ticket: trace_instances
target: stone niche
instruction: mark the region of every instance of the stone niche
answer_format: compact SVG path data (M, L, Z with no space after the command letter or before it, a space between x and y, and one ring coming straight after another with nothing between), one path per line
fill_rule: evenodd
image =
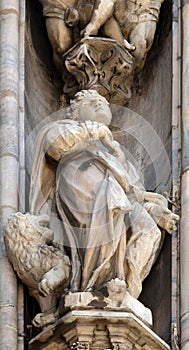
M162 6L160 17L153 46L148 56L144 69L135 80L132 97L126 106L144 118L152 127L160 138L170 160L171 158L171 78L172 74L171 67L171 0L165 0ZM59 98L62 91L62 84L52 60L52 50L46 32L41 6L37 0L27 0L26 33L25 67L26 105L26 152L28 146L27 139L33 130L38 129L47 116L58 110L60 105ZM166 235L163 248L149 276L143 284L143 291L140 297L140 301L153 312L153 331L150 330L150 334L154 332L166 342L170 344L171 282L170 247L171 249L170 237ZM160 159L156 159L160 171L159 184L154 184L154 167L147 161L144 150L136 145L132 139L115 127L115 136L123 146L127 145L129 152L134 149L136 160L142 170L147 190L157 190L161 193L170 189L171 174L165 174ZM138 333L139 339L141 330L146 327L131 316L130 321L126 322L126 333L132 333L131 327L135 329L134 334ZM146 350L155 349L167 349L166 345L156 336L154 346L143 343L142 349ZM26 303L26 322L29 326L34 315L31 311L33 303L28 295ZM100 332L104 332L104 316L101 314L102 320L101 324L102 329L98 329L92 315L90 321L93 327L100 336ZM31 161L27 165L27 185L26 202L28 196ZM60 347L54 339L54 345L50 345L45 349L67 349L67 345ZM67 316L74 320L79 320L79 316L74 315L74 311ZM59 337L63 333L61 321L58 327ZM119 125L120 129L124 120L120 117ZM116 112L112 124L116 126ZM35 349L43 349L42 345L36 345ZM34 337L36 333L34 329L30 336ZM109 349L110 343L110 338L107 342L107 349ZM119 328L123 335L121 323ZM74 345L75 340L72 341L72 350ZM31 146L31 160L33 155ZM114 327L114 320L110 327ZM134 349L129 347L120 349ZM90 347L95 350L98 347ZM119 349L115 345L114 349ZM147 338L152 336L148 334Z

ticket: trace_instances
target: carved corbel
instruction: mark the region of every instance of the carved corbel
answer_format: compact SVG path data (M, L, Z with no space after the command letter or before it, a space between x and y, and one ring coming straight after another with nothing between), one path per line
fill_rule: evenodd
M71 86L70 81L74 77L79 89L79 90L86 89L92 89L96 90L110 102L114 103L125 104L131 96L131 90L133 81L134 61L133 57L126 48L121 46L117 41L111 39L87 37L83 39L72 49L65 55L65 64L66 68L71 75L71 78L67 80L64 86L64 92L69 94L70 96L74 95L75 89L75 85Z

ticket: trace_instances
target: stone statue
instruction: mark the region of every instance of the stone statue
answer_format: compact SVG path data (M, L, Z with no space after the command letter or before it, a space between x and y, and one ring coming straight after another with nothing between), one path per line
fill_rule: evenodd
M6 228L5 241L9 258L22 281L29 286L30 292L38 301L41 306L42 314L37 314L33 321L34 326L41 326L55 321L59 314L57 308L57 302L62 294L68 291L72 294L77 293L101 291L107 286L110 297L103 300L111 306L126 304L119 299L127 293L137 299L142 289L142 283L150 271L160 249L162 235L160 227L170 233L176 229L176 221L180 218L168 209L166 199L159 194L145 191L139 175L131 163L126 160L119 144L115 141L108 127L112 117L108 102L94 90L85 90L77 93L69 108L65 119L49 123L40 131L37 144L31 179L30 206L30 214L17 213L10 217ZM111 297L118 293L120 297L111 301ZM52 309L51 313L44 313L48 306ZM50 228L45 227L47 223L47 220ZM45 296L44 300L40 295Z
M111 121L111 113L107 101L95 91L88 90L77 93L75 99L71 101L70 112L71 119L66 119L51 123L42 129L39 136L33 168L31 181L30 208L32 214L46 213L51 216L50 223L55 235L55 240L62 240L65 250L70 258L72 267L72 276L69 288L71 292L98 289L104 284L114 278L125 280L131 295L138 298L142 288L142 282L150 271L160 246L161 232L158 226L170 233L176 228L175 224L179 217L169 210L164 196L154 193L146 192L136 170L131 163L127 162L119 145L113 138L108 126Z

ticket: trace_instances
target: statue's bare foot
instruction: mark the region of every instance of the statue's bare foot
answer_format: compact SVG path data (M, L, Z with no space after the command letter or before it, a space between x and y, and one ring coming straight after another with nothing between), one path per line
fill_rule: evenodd
M50 324L53 324L58 318L58 314L56 313L51 313L47 315L46 315L43 313L38 313L34 318L32 321L33 326L37 328L41 328L46 326Z

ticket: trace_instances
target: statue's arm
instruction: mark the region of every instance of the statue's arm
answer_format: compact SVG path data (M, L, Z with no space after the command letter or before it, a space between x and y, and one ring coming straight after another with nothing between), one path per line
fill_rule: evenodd
M91 18L91 19L89 23L86 27L83 32L85 36L96 35L101 26L106 23L106 22L112 15L114 11L114 6L117 0L100 0L99 2L98 0L98 5L96 9L95 7Z
M179 216L175 214L170 210L168 208L168 204L167 200L163 195L156 193L151 192L147 192L144 187L141 178L136 169L129 161L126 165L127 167L127 171L131 180L130 181L132 185L131 189L132 191L131 196L133 192L136 200L138 195L139 200L143 196L143 205L149 214L153 219L157 225L166 231L171 234L173 230L176 230L176 224L179 219Z
M168 202L166 198L162 195L158 193L150 192L145 192L145 194L144 198L145 202L148 202L153 203L157 205L159 205L166 208L168 207Z
M79 147L87 147L86 143L91 143L100 139L109 140L112 138L112 135L108 128L103 124L91 121L79 122L73 122L66 125L64 120L64 125L58 124L54 124L47 134L46 139L44 145L46 154L55 160L58 161L68 152L79 149Z

